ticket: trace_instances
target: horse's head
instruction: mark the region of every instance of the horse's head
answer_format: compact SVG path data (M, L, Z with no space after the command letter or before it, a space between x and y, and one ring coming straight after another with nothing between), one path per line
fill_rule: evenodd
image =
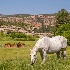
M36 57L36 51L35 50L31 50L30 54L31 60L31 65L33 65L35 61Z

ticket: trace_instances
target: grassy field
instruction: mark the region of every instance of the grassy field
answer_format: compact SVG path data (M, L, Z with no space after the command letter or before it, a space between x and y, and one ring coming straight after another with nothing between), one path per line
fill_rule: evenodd
M17 45L18 41L1 41L0 44L1 45L0 48L0 70L70 70L70 47L67 47L67 57L68 58L64 59L63 58L57 59L56 54L48 54L47 58L47 62L46 60L45 64L41 64L42 61L40 57L39 52L37 56L38 57L34 65L33 66L29 65L30 63L30 49L34 46L35 42L36 41L24 41L24 42L26 45L20 48L15 47L11 48L6 48L5 49L4 44L9 42L12 43L16 43Z

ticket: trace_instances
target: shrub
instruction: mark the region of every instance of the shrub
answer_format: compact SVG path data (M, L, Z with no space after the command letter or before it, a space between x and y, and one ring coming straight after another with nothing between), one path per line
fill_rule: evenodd
M69 24L65 24L59 27L55 33L55 35L61 35L67 38L68 42L68 45L70 45L70 22Z

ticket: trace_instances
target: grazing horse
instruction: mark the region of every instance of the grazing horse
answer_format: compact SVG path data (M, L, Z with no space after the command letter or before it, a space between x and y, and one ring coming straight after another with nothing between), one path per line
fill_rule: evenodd
M43 37L38 40L33 48L30 53L31 59L31 65L34 64L36 58L37 52L38 50L40 53L41 57L43 61L42 63L44 63L46 59L46 55L49 53L56 53L57 54L57 58L60 58L60 51L62 51L62 54L63 58L66 58L66 53L67 39L65 37L61 36L56 36L51 38L44 36L46 37Z
M22 46L22 45L26 45L24 43L20 43L20 41L17 45L18 48Z

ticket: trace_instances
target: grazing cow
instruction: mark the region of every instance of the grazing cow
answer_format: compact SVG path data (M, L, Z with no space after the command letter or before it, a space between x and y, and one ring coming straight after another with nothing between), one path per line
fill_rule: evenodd
M23 46L24 45L26 44L22 43L19 42L17 45L18 48Z
M8 43L4 45L7 47L10 47L10 43Z
M49 53L56 53L57 54L57 58L60 58L60 51L62 51L63 58L66 58L66 53L67 39L65 37L61 36L56 36L51 38L44 36L46 37L43 37L38 40L33 48L30 53L31 59L31 65L33 65L35 61L37 53L37 51L39 51L42 59L44 61L41 63L44 63L46 59L46 55Z
M4 45L7 47L14 47L15 43L14 44L8 43Z
M10 44L9 43L10 47L14 47L15 46L15 42L14 44Z

